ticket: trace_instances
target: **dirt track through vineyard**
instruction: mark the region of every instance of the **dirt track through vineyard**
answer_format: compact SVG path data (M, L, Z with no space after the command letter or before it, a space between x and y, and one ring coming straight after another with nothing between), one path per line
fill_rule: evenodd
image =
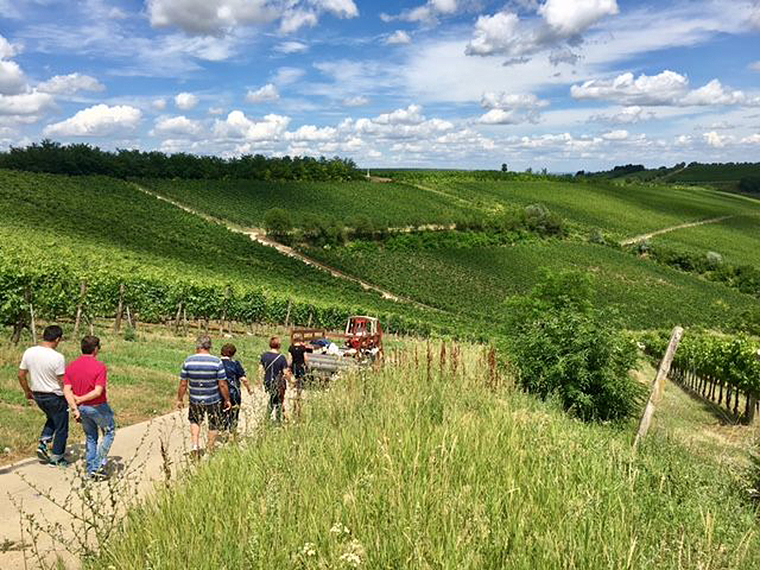
M688 223L678 225L629 238L620 242L620 245L625 246L649 239L655 236L660 235L682 229L686 229L703 225L721 222L737 216L733 215L727 215L719 217Z
M359 284L363 289L378 293L384 298L395 302L411 304L429 310L443 312L442 310L394 293L381 288L362 279L345 273L311 258L286 245L267 237L265 231L259 228L246 228L232 222L200 212L172 199L135 184L136 188L142 192L168 203L189 213L202 218L207 221L224 226L231 231L246 235L252 240L262 245L273 248L282 254L295 259L305 264L329 273L334 277ZM442 226L431 225L427 228L437 230L450 229L450 226ZM405 228L399 228L398 232L411 231Z

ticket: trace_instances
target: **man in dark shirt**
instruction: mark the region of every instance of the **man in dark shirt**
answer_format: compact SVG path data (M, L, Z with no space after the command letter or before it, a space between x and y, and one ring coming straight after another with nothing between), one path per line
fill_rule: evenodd
M306 353L313 353L313 349L302 341L297 341L289 347L288 351L291 356L291 371L295 381L296 395L294 401L294 414L296 417L300 416L301 408L301 393L303 386L304 378L306 374Z
M264 373L263 382L264 388L269 396L268 412L267 416L271 418L273 410L275 413L275 420L278 422L282 421L284 409L284 399L287 386L286 377L290 376L290 372L287 359L280 351L281 343L279 337L274 336L270 338L269 344L270 350L262 354L260 361Z

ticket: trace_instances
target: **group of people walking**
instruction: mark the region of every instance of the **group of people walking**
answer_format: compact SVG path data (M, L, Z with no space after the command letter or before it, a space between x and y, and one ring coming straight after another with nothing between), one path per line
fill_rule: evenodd
M71 414L82 426L85 436L85 461L87 476L95 480L108 478L107 457L115 436L116 426L114 412L107 401L108 369L98 358L101 347L100 339L92 334L81 339L81 356L66 366L64 356L57 350L64 337L60 326L52 325L45 328L41 344L26 349L19 365L19 382L28 400L35 402L47 418L38 441L37 456L42 462L54 467L68 467L70 463L65 456ZM185 395L189 393L188 417L191 431L192 453L196 458L201 455L200 439L201 423L208 422L208 451L214 448L219 432L235 433L238 427L243 385L251 396L253 392L242 363L234 359L237 349L233 343L222 345L220 358L212 354L212 339L206 335L197 339L195 353L186 358L182 366L177 396L177 409L184 408ZM279 422L283 420L285 395L289 380L300 396L306 371L305 354L313 350L302 343L295 343L289 348L290 360L281 351L281 341L277 336L269 338L269 350L261 354L262 385L269 397L267 417Z

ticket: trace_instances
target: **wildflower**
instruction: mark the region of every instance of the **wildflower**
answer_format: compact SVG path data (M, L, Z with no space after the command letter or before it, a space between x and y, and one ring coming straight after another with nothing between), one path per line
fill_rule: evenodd
M350 530L346 526L339 522L335 522L329 532L338 535L346 535L350 534Z
M316 555L316 548L313 543L307 542L302 547L300 552L302 556L308 557L312 557Z
M346 552L340 556L340 560L345 563L354 568L358 567L361 563L361 559L357 553L351 552Z

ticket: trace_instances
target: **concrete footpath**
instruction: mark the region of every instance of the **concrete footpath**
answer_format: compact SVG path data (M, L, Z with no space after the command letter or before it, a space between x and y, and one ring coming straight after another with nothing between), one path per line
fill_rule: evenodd
M84 544L96 544L95 532L104 532L132 506L192 464L190 457L190 431L186 408L142 423L118 429L109 456L111 476L108 482L91 482L83 477L84 435L80 426L71 424L67 456L77 462L67 469L55 468L40 463L36 458L23 460L12 465L0 468L0 570L26 570L53 563L59 558L70 568L80 567L78 556ZM244 395L239 433L248 432L263 416L266 405L266 395L259 389L250 396ZM96 525L90 504L101 505ZM205 428L200 442L205 446ZM99 527L99 531L83 529ZM44 420L40 414L40 428Z

